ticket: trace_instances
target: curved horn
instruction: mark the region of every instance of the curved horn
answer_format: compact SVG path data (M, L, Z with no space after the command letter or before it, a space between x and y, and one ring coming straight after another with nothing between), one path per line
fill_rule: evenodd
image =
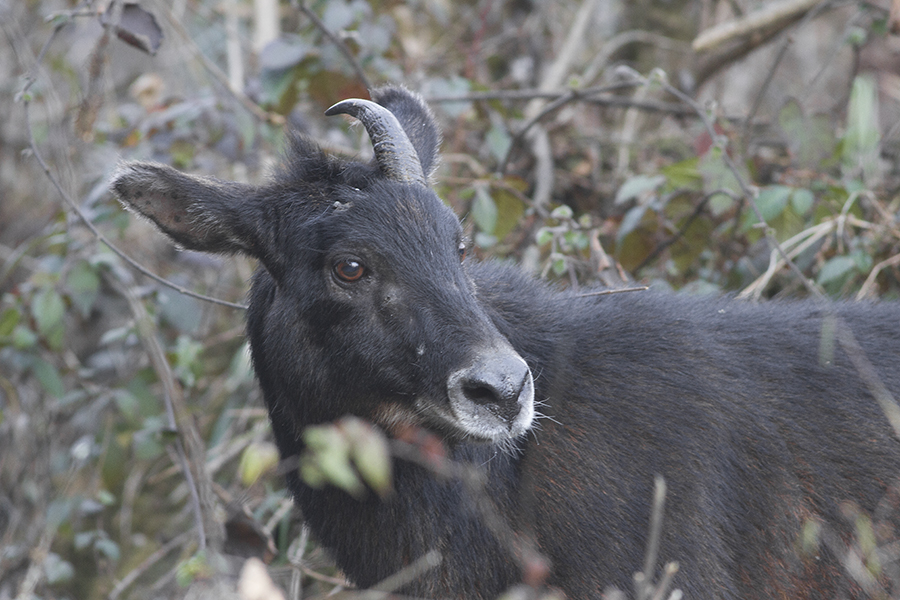
M373 143L376 161L384 175L390 179L401 182L426 184L426 179L417 152L394 114L384 107L371 101L360 99L348 99L335 104L324 113L328 116L347 114L353 116L362 123Z

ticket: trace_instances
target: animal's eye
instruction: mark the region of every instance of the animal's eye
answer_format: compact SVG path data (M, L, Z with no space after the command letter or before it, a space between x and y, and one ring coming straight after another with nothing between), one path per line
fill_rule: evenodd
M463 261L466 257L467 253L467 249L466 245L464 241L461 241L458 246L458 253L460 261Z
M346 282L354 282L360 279L365 274L366 268L359 262L352 259L348 259L335 263L333 270L335 275L340 279Z

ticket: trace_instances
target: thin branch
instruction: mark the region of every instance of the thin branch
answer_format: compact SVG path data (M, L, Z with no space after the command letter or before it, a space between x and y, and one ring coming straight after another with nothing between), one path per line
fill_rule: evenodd
M203 509L203 504L208 504L212 495L210 487L211 483L205 475L205 463L203 447L198 433L189 419L181 388L176 382L162 347L157 338L155 328L144 306L131 289L108 274L106 280L127 302L135 320L136 329L148 355L152 366L163 386L164 405L169 429L177 434L173 442L183 475L190 491L191 503L198 532L198 544L201 551L207 548L207 521L215 528L215 522ZM190 460L182 440L186 441L191 455ZM217 532L216 539L224 539L223 532ZM197 471L197 479L191 468L192 464ZM204 486L203 493L198 486Z
M790 35L786 35L778 50L775 58L767 72L766 76L755 97L750 110L744 122L741 138L745 148L747 145L747 138L752 122L756 115L759 109L777 70L787 52L788 48L793 44L793 37Z
M288 559L289 563L292 567L289 593L288 600L301 600L303 591L302 586L302 562L310 533L309 526L303 523L300 536L288 549ZM289 499L286 501L293 504L293 500Z
M651 253L632 270L636 273L656 258L666 249L682 238L688 229L699 216L712 197L718 194L722 194L727 195L735 199L735 195L730 190L722 189L717 189L705 195L673 237L657 245ZM683 190L675 193L680 195L686 192Z
M593 14L597 8L599 0L584 0L573 19L571 27L561 50L542 78L539 88L543 90L554 89L561 85L571 71L571 66L578 54L583 50L585 43L585 37ZM536 112L538 107L526 108L526 115Z
M729 155L725 150L723 141L715 142L720 138L714 129L714 125L704 110L691 98L667 82L664 73L659 73L658 78L665 89L695 109L712 140L721 147L723 161L738 183L742 192L747 199L762 227L773 254L777 253L793 273L822 308L825 317L834 319L839 343L856 369L864 384L882 409L896 435L900 438L900 407L880 378L877 372L856 340L849 325L835 313L833 305L827 302L825 294L819 287L803 274L776 239L771 229L767 224L755 200L756 195L747 183ZM627 67L632 74L646 81L646 79Z
M136 270L155 281L180 293L197 299L228 307L240 309L247 309L245 305L235 303L203 295L178 285L162 277L148 269L133 259L121 250L113 243L96 227L66 190L62 186L47 164L38 146L31 127L30 105L31 101L29 90L36 81L36 77L33 73L28 76L26 84L19 95L22 99L25 115L24 122L31 152L39 164L44 173L65 203L91 232L97 240L106 245L115 254ZM43 56L49 44L62 26L56 27L38 57ZM35 69L41 64L37 62Z
M286 123L285 117L277 113L267 111L251 99L239 89L233 89L228 75L219 68L212 60L207 57L192 38L181 22L173 14L169 8L166 13L169 24L179 35L189 51L222 86L226 91L254 116L261 121L270 123L277 126L282 126Z
M298 0L292 0L290 4L302 12L313 24L318 29L327 37L330 42L336 46L338 50L342 53L350 65L360 82L368 89L372 89L372 83L367 76L359 63L345 43L341 40L332 32L328 28L321 20L316 13L307 7L306 2L302 2Z
M721 69L761 46L805 16L818 16L823 11L832 7L834 3L829 0L786 0L772 3L765 8L738 19L717 25L703 32L695 39L693 46L698 55L694 71L695 86L700 85Z
M710 52L737 39L763 35L773 29L780 31L799 19L807 12L823 1L821 0L784 0L765 4L760 9L738 18L719 23L707 29L699 34L692 43L692 47L695 52Z
M664 36L653 32L641 30L630 30L618 33L604 43L600 51L581 75L582 83L592 82L609 62L612 56L625 46L635 43L654 45L667 51L686 53L690 52L690 46L685 42Z
M531 128L548 115L570 103L579 100L600 103L607 100L610 106L616 104L622 106L629 105L627 99L617 97L595 98L595 94L617 90L632 88L639 84L632 82L621 82L612 85L589 88L583 90L571 89L554 97L553 101L546 105L532 116L519 130L513 138L498 171L500 175L504 174L515 150L521 143ZM537 95L532 95L531 98L543 97L543 93L538 90Z
M787 255L775 237L764 217L755 200L757 194L744 179L725 147L726 141L716 132L714 124L705 110L694 100L689 96L669 83L664 73L660 71L655 71L655 77L663 87L667 91L678 98L693 109L702 122L713 143L720 148L723 161L728 169L737 181L743 195L749 203L763 230L768 243L778 253L798 279L813 296L821 300L825 298L824 293L810 280L803 273ZM623 71L649 84L649 81L634 70L627 67L619 67Z
M548 568L549 563L528 536L519 535L499 511L485 488L485 474L474 465L455 461L448 458L427 456L415 444L395 439L390 441L391 454L395 457L421 466L440 478L456 480L462 483L484 525L488 529L513 557L523 574L536 573L546 576L546 571L541 566Z
M893 267L900 266L900 253L892 257L880 262L872 269L863 285L857 294L856 299L861 300L870 296L873 292L878 274L883 270L889 267Z
M374 586L368 591L364 593L365 600L374 600L382 598L388 598L390 593L412 582L424 574L440 565L442 561L442 555L438 550L432 549L396 573L386 578Z
M844 320L836 318L836 331L839 343L846 353L866 386L883 411L896 436L900 438L900 406L882 381L876 370L859 344L849 326Z
M545 91L557 88L565 81L567 74L571 72L571 66L578 52L584 46L584 39L592 16L598 5L598 0L583 0L571 24L563 46L553 62L545 71L538 87ZM541 127L536 127L529 135L533 155L535 159L534 174L534 185L532 191L533 203L538 206L546 206L549 202L554 185L554 162L548 133ZM533 99L525 106L524 115L526 119L533 119L543 112L541 100Z
M590 297L611 295L615 294L650 290L648 286L636 286L634 287L620 288L584 293L576 294L576 297Z
M130 571L120 580L115 585L108 595L108 600L115 600L142 575L149 570L170 552L186 543L189 532L183 532L164 544L150 555L136 567Z

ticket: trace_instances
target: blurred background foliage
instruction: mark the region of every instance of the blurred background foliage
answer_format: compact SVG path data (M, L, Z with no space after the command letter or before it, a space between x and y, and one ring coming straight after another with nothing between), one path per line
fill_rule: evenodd
M241 310L180 293L136 271L123 254L180 287L240 305L254 266L249 260L179 251L119 207L106 186L119 159L149 159L220 178L252 182L264 179L282 150L285 126L299 129L335 154L366 159L372 154L363 130L321 115L337 99L366 96L367 86L401 82L428 98L444 131L443 160L434 183L439 194L462 216L478 259L511 260L560 286L634 286L636 282L691 293L733 293L754 299L806 295L813 285L835 298L897 298L900 293L900 48L898 2L759 0L407 0L146 0L141 2L0 0L0 346L0 599L233 597L246 557L260 557L284 593L295 598L324 594L342 580L304 530L283 487L243 334ZM777 240L804 277L792 272L767 240Z

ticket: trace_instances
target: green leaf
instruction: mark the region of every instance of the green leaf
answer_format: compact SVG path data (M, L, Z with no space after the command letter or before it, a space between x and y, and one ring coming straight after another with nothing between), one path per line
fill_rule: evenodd
M101 537L94 544L95 549L102 554L108 559L115 562L119 560L120 554L119 546L112 540L105 537Z
M640 204L633 207L626 213L621 222L616 235L617 243L619 243L639 226L647 210L647 205Z
M543 227L538 230L536 237L536 242L539 246L543 246L551 242L553 238L553 231L547 227Z
M814 194L809 190L804 188L800 188L794 190L791 196L791 205L795 213L801 216L805 215L813 206L815 199Z
M703 186L703 176L699 169L699 157L694 157L664 167L660 169L660 173L665 176L668 182L667 188L678 189L686 189L700 191Z
M55 328L61 324L65 309L64 303L60 295L52 288L46 288L37 293L32 300L31 310L37 324L39 333L47 336L51 334Z
M188 559L179 563L176 567L176 580L178 584L184 587L188 586L196 580L210 577L214 572L213 568L209 565L205 552L201 551Z
M309 485L314 486L326 482L341 488L357 498L362 497L365 489L352 465L350 458L351 442L335 425L310 426L304 430L303 437L307 447L300 459L301 474Z
M626 180L619 189L616 194L614 204L619 205L636 198L639 202L651 192L655 191L666 181L666 177L662 175L651 176L643 175L637 175Z
M97 500L103 505L108 507L114 505L116 501L115 495L104 489L100 489L97 494Z
M807 121L805 135L801 138L801 144L797 152L798 163L802 166L812 168L825 167L833 163L838 144L833 123L831 117L826 114L814 114Z
M238 468L238 472L241 482L245 487L249 487L259 479L262 475L276 467L279 461L279 454L277 449L271 442L260 441L249 444L242 453Z
M144 420L143 427L139 430L135 431L132 437L132 446L136 458L140 460L151 460L161 455L165 450L163 446L160 442L160 437L159 433L162 428L162 423L159 416L152 416Z
M567 265L566 256L554 253L550 258L552 262L552 269L556 276L561 276L566 273L567 269Z
M804 117L801 105L796 99L791 97L787 99L779 111L777 117L778 123L782 132L788 140L797 140L801 138L805 135L805 126Z
M710 197L708 205L711 212L714 216L721 216L728 211L731 210L735 203L735 199L731 195L723 193L716 193Z
M61 398L65 393L65 386L55 366L50 363L39 358L35 358L31 366L32 372L47 392L57 398Z
M139 410L139 401L132 393L124 389L115 389L112 393L113 400L120 412L130 421L137 421L140 415Z
M856 268L856 262L851 256L835 256L827 261L820 270L817 277L817 282L822 285L835 281L845 276Z
M736 196L741 188L736 177L724 160L721 148L713 146L702 158L699 162L698 169L702 175L704 180L704 189L709 190L724 189L733 192ZM744 172L744 178L749 179Z
M56 585L68 582L74 579L75 573L73 565L56 554L51 552L45 558L42 565L47 582L51 585Z
M842 140L843 165L851 174L861 170L865 180L871 177L878 168L878 153L880 134L878 125L879 109L876 82L870 75L860 75L854 79L847 111L847 128Z
M487 133L485 137L485 141L491 154L497 162L502 161L506 156L511 144L511 139L508 133L504 128L494 125Z
M574 214L571 208L567 205L564 204L557 207L551 212L550 217L559 220L569 220L573 218Z
M790 187L781 185L774 185L762 189L757 197L755 201L764 220L768 222L780 216L786 207L793 190Z
M15 328L19 323L21 316L20 312L17 308L11 307L4 310L0 317L0 337L10 336L13 332Z
M484 232L489 234L493 233L497 223L498 215L498 209L493 199L484 186L477 186L475 189L475 198L472 203L471 212L476 225Z
M283 74L287 70L297 65L313 51L313 47L298 36L292 35L284 35L266 44L259 53L259 67L262 72Z
M31 329L24 325L17 325L14 329L11 337L13 346L20 350L31 348L38 342L38 336Z
M497 209L497 220L492 234L498 239L502 239L512 231L519 223L525 211L525 205L520 198L507 189L499 188L493 188L491 195Z
M97 297L100 285L100 279L94 267L88 262L84 260L79 260L69 272L66 279L66 283L72 303L76 306L84 317L88 316Z
M487 234L483 232L476 232L474 238L475 243L478 247L483 248L490 248L496 245L498 241L497 237L493 235Z
M362 479L380 496L385 497L391 491L392 471L391 456L387 441L383 434L366 422L356 417L346 417L340 421L339 426L351 441L351 457Z
M75 534L74 539L74 546L76 550L82 550L90 546L96 537L98 532L94 531L88 531L86 532L80 532Z
M202 371L202 365L199 357L203 350L203 346L186 335L180 335L177 340L173 354L174 372L186 387L193 387L197 378Z

